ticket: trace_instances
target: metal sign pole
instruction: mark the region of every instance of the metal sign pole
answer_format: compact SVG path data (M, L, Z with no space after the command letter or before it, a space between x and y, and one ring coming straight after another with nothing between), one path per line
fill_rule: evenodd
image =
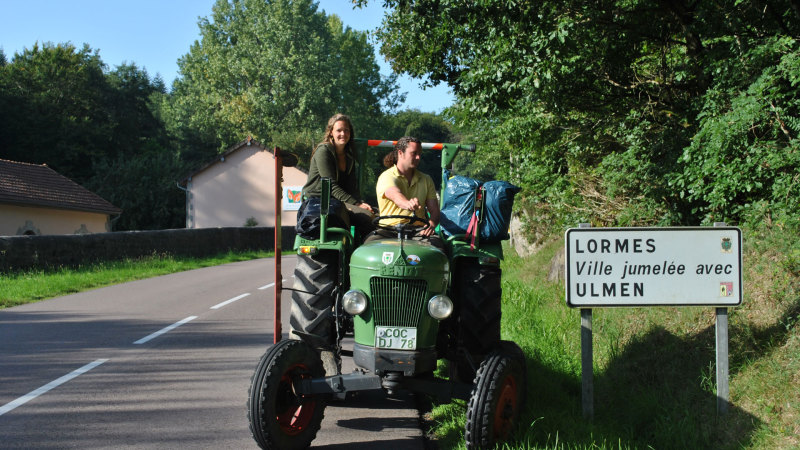
M717 394L717 413L721 416L727 414L729 399L729 359L728 344L729 340L728 333L728 308L719 306L716 310L716 372ZM723 222L718 222L713 224L716 227L723 227L727 224Z
M728 308L716 308L716 372L717 394L717 411L720 416L727 414L729 399L729 382L728 375L729 371L728 362Z
M592 308L585 308L581 310L581 355L582 377L582 409L584 418L593 420L594 411L593 410L593 347L592 324ZM592 224L586 223L581 223L578 228L590 228Z
M584 418L591 420L593 419L593 349L592 324L592 309L581 309L581 354L582 376L582 409Z

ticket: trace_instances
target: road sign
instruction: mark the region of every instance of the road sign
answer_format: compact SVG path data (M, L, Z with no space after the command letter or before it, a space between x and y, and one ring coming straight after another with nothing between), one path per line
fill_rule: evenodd
M586 308L597 307L656 306L660 305L679 306L736 306L742 302L742 275L741 230L735 227L682 227L678 228L572 228L565 233L566 257L566 298L568 306Z

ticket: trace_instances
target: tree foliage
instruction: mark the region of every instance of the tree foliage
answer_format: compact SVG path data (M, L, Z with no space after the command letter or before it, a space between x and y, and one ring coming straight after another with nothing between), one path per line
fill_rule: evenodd
M183 197L173 181L186 171L178 160L164 125L156 111L166 93L164 83L159 79L151 80L146 71L133 64L124 64L108 72L97 51L86 45L79 49L72 45L47 43L27 49L0 68L0 157L12 160L48 165L58 172L81 184L122 209L123 213L114 224L117 230L170 228L183 224Z
M175 129L192 130L202 141L215 143L216 151L250 136L264 143L287 143L291 148L300 138L310 150L317 132L335 112L347 113L365 129L375 124L384 109L393 110L402 98L396 95L395 77L381 78L371 45L367 43L365 33L344 28L339 18L326 16L312 0L217 0L210 16L201 20L199 24L202 37L179 62L180 76L174 85L171 111Z
M104 66L98 54L86 45L79 49L70 44L38 44L15 55L10 63L0 68L0 154L7 159L41 164L46 163L56 171L66 174L81 184L91 176L91 161L102 156L112 143L113 123L108 99L111 89L104 75Z
M380 135L366 136L374 139L397 140L404 136L412 136L429 143L448 142L456 142L460 138L454 133L452 125L438 114L424 112L414 109L410 109L386 116L381 127ZM374 185L379 175L386 169L383 164L383 160L390 149L371 150L372 154L366 159L366 167L367 173L364 189L370 191L365 198L371 199L375 197ZM441 151L427 150L422 152L421 159L418 169L431 176L437 189L441 184Z
M109 71L96 51L85 45L80 49L71 44L37 44L10 59L0 50L0 158L47 164L122 208L125 212L114 222L115 229L152 229L178 227L184 223L184 195L174 184L223 149L249 136L297 152L306 162L314 144L321 140L326 120L337 111L351 115L360 136L376 136L385 126L386 113L395 111L404 97L398 90L395 76L381 76L368 35L344 26L338 17L325 15L312 0L217 0L210 15L199 22L201 37L179 61L180 77L168 93L163 80L150 78L145 70L126 63Z
M96 161L93 167L95 174L85 186L124 211L115 222L113 227L117 230L140 230L182 228L185 223L185 195L177 186L178 177L185 174L185 168L176 154L157 147L152 147L133 154L120 154L113 158L104 158Z
M448 112L483 140L482 150L501 167L501 174L524 186L522 201L544 223L561 225L587 221L609 225L739 221L749 205L757 203L780 209L784 216L797 216L799 206L787 199L797 194L798 85L797 70L800 9L792 0L748 2L721 0L711 2L638 0L588 2L550 1L385 0L384 4L392 9L378 33L383 52L396 70L450 85L459 102Z

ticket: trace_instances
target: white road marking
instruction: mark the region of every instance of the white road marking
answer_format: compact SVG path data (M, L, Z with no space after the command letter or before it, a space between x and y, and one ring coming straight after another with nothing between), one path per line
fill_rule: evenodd
M93 362L88 364L41 387L0 407L0 416L1 416L47 392L71 380L108 361L108 359L98 359Z
M63 384L110 360L106 358L97 360L71 372L39 388L0 407L0 416L5 414ZM134 345L143 344L184 324L196 319L199 316L190 316L134 342ZM217 309L250 295L250 293L246 293L233 298L213 306L209 309ZM257 289L264 290L273 287L275 283L270 283ZM281 281L288 281L284 279Z
M188 322L197 318L197 316L190 316L180 321L166 327L160 330L145 337L134 342L133 344L143 344L147 342L180 326Z
M246 297L250 295L250 293L246 293L230 299L226 301L220 303L211 307L210 309L219 309L224 306L234 302L242 298Z

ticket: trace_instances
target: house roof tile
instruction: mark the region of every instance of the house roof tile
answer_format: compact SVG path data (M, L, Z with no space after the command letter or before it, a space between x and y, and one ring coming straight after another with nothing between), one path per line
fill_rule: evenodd
M39 165L0 159L0 203L12 204L24 206L34 206L112 214L120 214L122 210L99 196L53 170L46 165Z

